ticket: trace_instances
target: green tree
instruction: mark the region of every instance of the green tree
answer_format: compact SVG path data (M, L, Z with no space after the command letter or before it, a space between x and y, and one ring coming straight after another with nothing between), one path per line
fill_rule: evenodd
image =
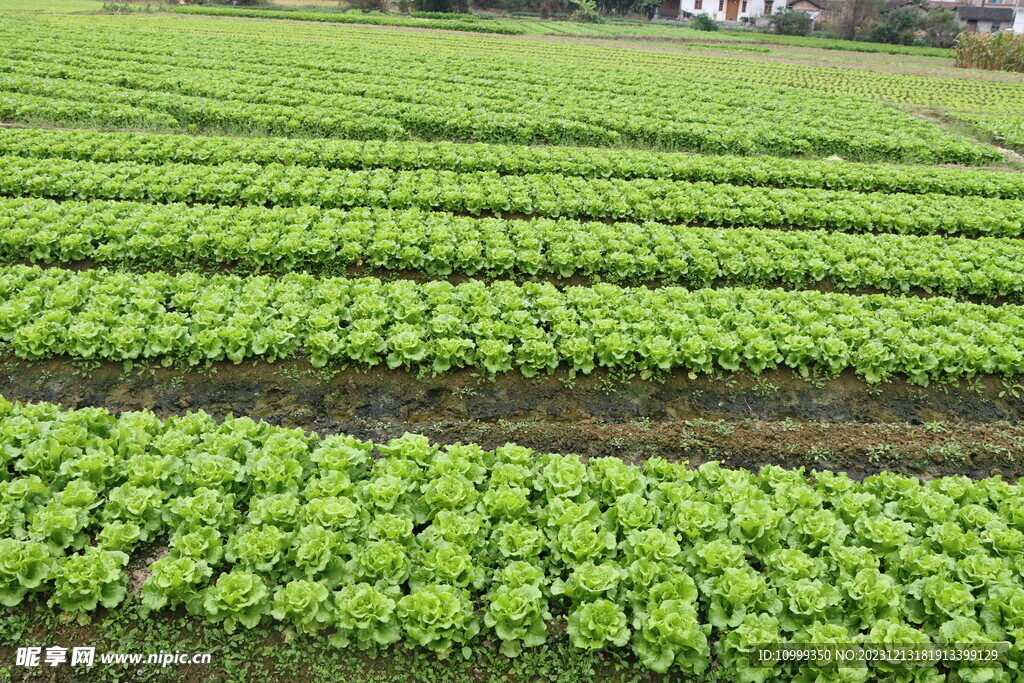
M925 14L920 7L908 5L894 9L888 14L886 21L875 26L871 34L872 41L885 43L909 45L919 42L919 33L923 31Z
M769 24L775 33L787 35L795 35L806 36L810 34L812 27L812 19L805 13L800 11L789 9L770 15Z
M599 23L602 21L601 16L598 10L596 0L571 0L576 7L576 10L573 15L577 21L588 23Z
M862 39L869 35L880 13L884 0L838 0L839 17L838 26L842 38L849 40Z
M928 37L930 45L934 47L949 48L953 46L957 36L963 29L954 11L949 9L932 9L924 19L924 27Z

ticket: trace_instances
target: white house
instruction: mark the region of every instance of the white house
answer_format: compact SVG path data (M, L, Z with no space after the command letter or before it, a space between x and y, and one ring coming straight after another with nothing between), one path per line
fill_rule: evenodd
M955 11L960 22L967 32L988 33L1006 31L1012 31L1017 34L1024 34L1024 0L928 0L930 7L949 9Z
M754 19L767 16L786 7L786 0L665 0L659 8L658 15L662 17L685 19L698 14L707 14L717 21L738 21L745 18Z
M958 18L968 32L987 33L994 33L1015 28L1015 19L1020 13L1012 6L990 0L983 6L961 6L956 9Z

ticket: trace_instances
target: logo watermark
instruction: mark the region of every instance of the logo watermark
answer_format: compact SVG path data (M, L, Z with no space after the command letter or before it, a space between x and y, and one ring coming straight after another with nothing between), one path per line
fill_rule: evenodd
M53 647L20 647L16 649L15 665L21 667L55 667L66 664L70 667L104 665L155 665L163 667L194 664L211 664L212 654L183 653L179 651L171 652L143 653L97 653L96 647L74 647L70 648L55 646Z
M872 666L903 667L944 665L950 667L986 667L1001 666L1006 660L1005 656L1009 648L1009 643L936 644L830 643L825 644L805 643L757 644L754 653L754 666L770 667L787 664L802 665L811 665L819 667L856 668Z

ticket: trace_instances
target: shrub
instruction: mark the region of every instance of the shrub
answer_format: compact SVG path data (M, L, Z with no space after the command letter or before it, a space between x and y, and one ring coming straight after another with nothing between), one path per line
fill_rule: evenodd
M911 45L920 43L924 27L925 15L917 8L913 6L904 6L890 12L886 22L876 25L871 34L871 41L894 44Z
M779 34L805 36L809 35L812 27L812 20L806 13L799 11L786 9L770 16L769 23L774 32Z
M577 8L572 17L577 21L585 23L601 23L602 19L597 8L596 0L573 0L573 3Z
M414 12L456 14L469 14L469 4L468 0L413 0L412 5Z
M689 21L689 27L696 30L705 31L715 31L719 29L718 23L708 14L697 14Z

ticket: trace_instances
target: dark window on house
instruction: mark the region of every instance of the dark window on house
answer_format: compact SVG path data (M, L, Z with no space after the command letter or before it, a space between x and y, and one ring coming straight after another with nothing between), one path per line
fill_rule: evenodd
M765 4L765 8L764 13L769 16L772 12L773 4L773 0L766 0Z
M747 11L747 0L743 0L741 6L741 13L746 13Z
M719 0L718 11L720 12L724 10L724 0Z
M998 22L993 22L991 26L991 31L994 33L1000 31L1000 23Z
M697 10L702 10L703 0L695 0L694 5L694 9Z

